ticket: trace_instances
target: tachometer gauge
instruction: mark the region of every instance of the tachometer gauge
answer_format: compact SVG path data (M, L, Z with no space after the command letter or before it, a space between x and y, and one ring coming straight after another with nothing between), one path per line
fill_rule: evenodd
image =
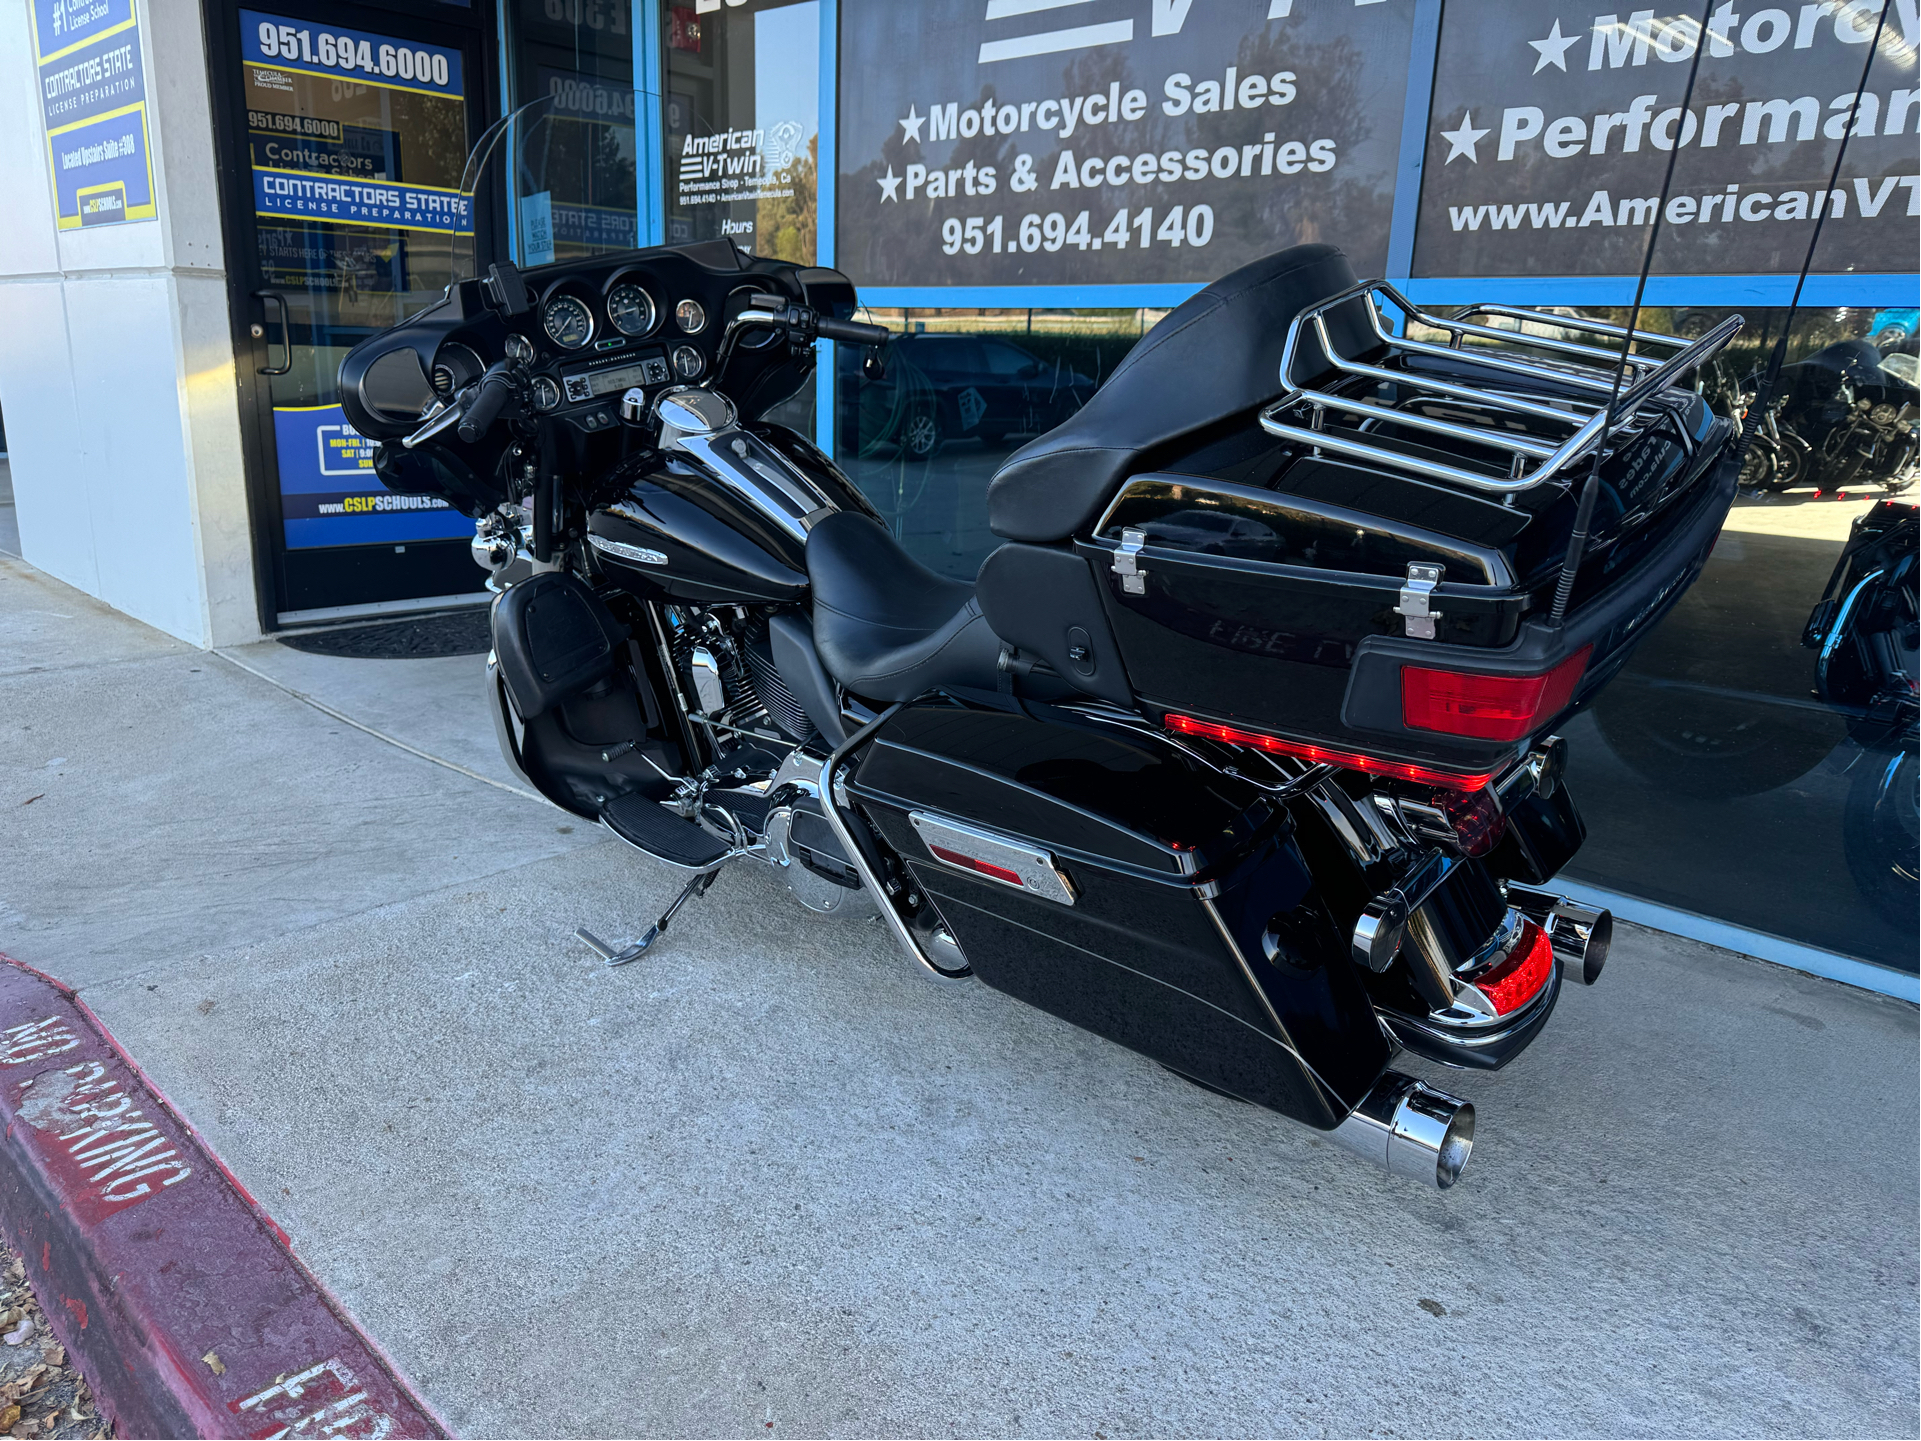
M553 379L544 375L534 377L531 387L533 402L536 410L542 412L550 411L560 404L562 397L560 389Z
M607 297L607 310L613 325L621 334L632 337L644 336L654 328L658 317L657 307L651 296L637 284L624 283L614 287Z
M578 348L587 344L594 334L594 318L586 303L575 296L560 295L547 302L542 313L543 327L555 344L568 349Z

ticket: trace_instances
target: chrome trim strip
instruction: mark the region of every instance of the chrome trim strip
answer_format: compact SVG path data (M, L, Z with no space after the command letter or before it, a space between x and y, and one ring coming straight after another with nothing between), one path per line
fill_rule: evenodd
M909 820L936 863L955 871L1071 907L1077 899L1073 885L1050 852L1019 840L924 811L909 811ZM955 854L966 855L1014 873L1019 879L1018 884L947 860L934 849L937 845Z

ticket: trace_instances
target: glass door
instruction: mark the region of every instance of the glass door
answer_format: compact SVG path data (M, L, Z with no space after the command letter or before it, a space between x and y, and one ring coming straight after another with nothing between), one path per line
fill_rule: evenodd
M313 613L479 593L482 574L467 555L472 522L437 499L389 493L373 473L373 447L347 425L335 392L338 364L355 343L437 300L450 279L454 254L473 250L474 205L460 194L463 164L483 121L484 60L472 10L439 4L390 10L335 4L277 4L269 8L230 8L227 122L245 144L228 147L239 181L229 199L229 273L246 277L247 343L241 347L243 390L253 394L256 544L272 557L268 622L308 619Z

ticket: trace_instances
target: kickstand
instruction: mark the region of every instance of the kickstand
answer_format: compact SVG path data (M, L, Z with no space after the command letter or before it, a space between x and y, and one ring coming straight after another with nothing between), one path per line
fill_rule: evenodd
M703 895L718 875L718 869L703 871L691 878L657 921L641 939L619 951L599 939L583 927L576 930L575 937L602 958L609 967L623 965L638 958L664 933L675 916L688 901Z

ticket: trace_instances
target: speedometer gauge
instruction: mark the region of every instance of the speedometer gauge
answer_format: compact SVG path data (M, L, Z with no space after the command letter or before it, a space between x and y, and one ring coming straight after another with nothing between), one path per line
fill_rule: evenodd
M637 284L624 283L614 287L607 296L608 314L614 326L621 334L632 337L645 336L655 327L658 314L655 303L650 295Z
M594 317L585 302L571 295L560 295L547 302L542 313L542 322L546 332L556 345L569 349L579 348L590 341L594 332Z

